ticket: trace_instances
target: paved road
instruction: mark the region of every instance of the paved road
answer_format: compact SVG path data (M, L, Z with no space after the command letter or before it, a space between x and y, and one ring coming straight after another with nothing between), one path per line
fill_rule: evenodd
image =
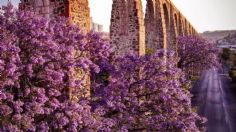
M205 71L198 82L197 82L192 90L193 95L194 95L192 99L193 107L194 105L197 109L199 114L206 117L209 120L206 124L207 132L236 132L236 89L231 82L231 81L227 75L228 74L224 74L218 73L219 72L215 69L211 69L206 71Z

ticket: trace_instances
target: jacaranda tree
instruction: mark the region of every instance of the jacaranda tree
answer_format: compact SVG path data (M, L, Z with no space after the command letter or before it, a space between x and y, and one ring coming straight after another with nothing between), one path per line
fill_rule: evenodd
M104 88L100 100L102 105L104 103L104 113L103 117L107 120L109 119L109 128L105 129L108 131L172 131L174 132L179 131L198 131L199 128L196 126L196 122L200 123L204 120L191 110L190 93L186 90L184 90L181 82L185 82L183 74L181 70L177 68L175 64L174 53L168 52L165 57L168 61L163 61L165 52L161 50L153 54L140 57L133 55L127 55L123 57L117 58L113 61L113 69L110 73L109 83L107 87Z
M153 54L140 57L133 55L129 55L110 59L109 45L98 34L90 33L86 35L82 34L76 25L70 25L65 19L61 18L48 20L44 18L36 16L29 12L24 12L14 11L9 3L8 7L4 7L0 14L0 122L0 131L70 131L74 132L81 131L158 131L199 131L198 123L202 124L202 119L195 113L191 110L190 93L182 88L186 83L183 72L177 68L171 52L166 54L162 51L158 51ZM92 96L88 98L79 96L85 88L83 84L85 76L91 75L91 87L93 92ZM76 97L78 98L71 98L71 94Z
M0 16L0 101L0 131L63 131L61 130L70 131L96 131L101 125L97 117L100 113L92 112L88 99L70 100L68 94L68 89L76 94L77 89L82 89L82 85L83 77L90 72L99 72L99 67L94 63L106 57L107 46L97 35L92 33L84 36L75 25L68 25L67 21L61 18L49 21L44 18L36 16L29 12L14 12L11 5L6 6L8 7L4 7ZM80 78L73 77L75 69L80 69L84 75ZM92 57L84 57L89 51Z
M186 36L184 37L179 37L178 40L178 56L180 59L178 63L178 67L182 69L182 70L186 72L186 74L191 76L192 72L199 73L200 73L204 70L215 66L219 66L218 61L218 51L216 47L213 43L208 42L208 41L203 39L203 38L191 36Z

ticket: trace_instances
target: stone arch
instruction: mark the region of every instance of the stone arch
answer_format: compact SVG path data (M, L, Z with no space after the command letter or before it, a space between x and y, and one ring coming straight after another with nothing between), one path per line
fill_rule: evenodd
M188 23L186 19L184 19L184 32L185 36L189 36L188 27L189 29L188 24Z
M196 30L192 27L193 36L194 35L198 34L197 33Z
M147 0L146 16L145 21L145 28L144 23L142 7L141 0L113 0L112 8L110 30L110 35L111 45L115 48L112 50L119 54L122 53L126 53L130 51L134 51L141 55L145 53L145 41L147 46L153 49L162 48L166 49L171 47L174 43L172 38L176 37L178 35L182 35L195 34L197 33L190 23L181 14L175 7L170 0ZM60 15L61 16L70 17L72 22L76 23L80 27L83 32L88 32L90 28L90 18L89 14L90 10L88 4L88 0L21 0L19 7L20 10L29 9L33 11L37 14L41 16L52 17Z
M176 12L173 6L171 6L170 11L170 40L169 49L174 50L172 51L176 51L177 47L177 38L178 34L177 27L177 22L178 24Z
M142 6L141 0L113 0L111 17L110 32L110 38L112 47L114 47L113 50L116 54L117 55L121 55L132 52L138 55L144 55L145 53L145 32L143 15Z
M165 44L164 49L169 49L170 43L171 43L170 40L170 18L169 20L170 16L170 15L167 4L165 3L162 4L163 12L163 16L164 14L163 18L164 24L163 23L164 30L164 34L165 34L164 38L166 42L166 46Z
M111 16L110 31L110 40L112 48L112 52L113 51L117 54L123 54L128 51L125 50L129 47L128 42L128 15L127 4L126 0L113 0Z
M155 1L153 0L147 0L146 6L145 23L145 39L146 49L147 53L157 49L158 48L157 41L158 41L157 38L157 33L158 33L157 29L156 25L157 27L156 20L156 14Z
M157 44L157 49L162 48L166 48L166 36L163 18L164 18L163 12L163 8L162 3L160 0L156 0L155 5L156 12L155 17L156 15L156 22L155 20L156 26L156 36L157 42L156 46Z
M188 30L190 36L191 34L191 25L192 24L188 23Z
M188 25L188 29L189 35L192 35L191 25L189 23Z
M190 34L190 35L194 35L193 34L192 26L190 25L189 24L189 28L190 32L189 30Z
M183 36L186 36L186 29L185 31L186 28L185 21L183 17L182 17L181 21L182 20L183 33Z
M141 0L127 0L128 14L128 31L129 35L128 43L130 46L130 50L131 52L135 52L135 54L142 55L146 54L145 53L145 34L144 19L142 7L142 3ZM121 28L123 28L122 26Z
M178 24L179 26L178 22L179 23L177 15L177 13L174 13L174 19L177 31L178 33L179 30Z
M178 35L180 36L184 36L183 25L183 23L181 15L179 13L179 17L178 30Z

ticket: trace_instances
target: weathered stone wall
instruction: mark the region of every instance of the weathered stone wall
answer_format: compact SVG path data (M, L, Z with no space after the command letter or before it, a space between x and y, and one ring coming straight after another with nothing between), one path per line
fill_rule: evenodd
M176 11L172 5L170 7L170 44L169 49L175 51L177 51L177 39L178 35L177 24L177 16Z
M160 48L169 49L175 49L175 45L176 37L178 32L176 31L177 29L176 25L177 21L174 18L174 13L172 13L176 10L169 8L172 6L171 5L170 1L160 0L149 0L151 1L147 1L146 14L145 22L146 32L146 44L147 50L151 50L153 51ZM154 9L152 9L152 4L154 4ZM152 12L154 11L154 17L152 16L153 14L150 12Z
M163 21L164 16L162 2L160 0L156 0L155 4L156 18L156 23L157 27L156 25L157 29L156 32L157 36L156 34L157 38L157 44L155 44L158 50L160 48L166 48L167 44L166 39L166 30L164 24L165 26L164 19ZM150 31L145 31L148 32ZM156 50L156 49L152 49L155 50Z
M179 25L178 35L180 36L184 36L183 22L182 17L180 15L180 13L178 18L179 20L178 27Z
M126 53L126 52L130 50L130 46L128 43L128 39L129 35L128 30L128 14L127 1L125 0L113 0L111 16L110 33L110 39L112 47L112 49L115 53L117 55L122 55Z
M21 3L19 4L19 9L24 10L27 9L27 10L30 10L36 13L37 15L44 16L46 17L49 18L52 14L54 14L54 13L56 10L54 10L54 8L56 9L57 8L61 9L61 11L57 13L60 14L60 12L64 13L65 12L65 6L64 6L64 3L59 1L59 2L54 2L53 3L48 0L21 0ZM61 3L63 4L61 5ZM56 5L58 5L57 7ZM59 6L60 4L61 6Z
M191 25L175 6L173 4L170 0L147 0L146 10L145 23L146 41L146 45L147 51L151 49L151 50L155 50L159 48L169 49L177 51L177 37L180 36L192 35L196 35L197 33ZM153 4L155 5L153 9Z
M164 43L165 41L164 49L169 49L170 45L170 40L171 42L170 37L170 12L168 7L168 3L162 2L161 5L162 9L161 7L162 12L161 10L162 14L162 20L164 32Z
M69 0L69 12L68 12L72 22L77 24L83 32L88 32L90 29L90 10L88 4L89 6L89 4L88 0Z
M144 20L142 7L142 3L141 0L127 0L128 10L128 31L129 35L128 42L128 46L129 44L133 53L133 50L136 54L140 55L144 55L145 53L145 35Z
M111 44L116 55L122 55L126 53L130 53L133 52L136 54L140 55L144 55L145 53L145 34L144 21L142 9L142 5L141 0L113 0L112 10L111 17L110 34Z
M150 53L154 51L155 49L159 49L160 47L159 37L160 38L161 38L158 32L159 25L158 23L157 16L156 5L156 1L154 0L147 0L146 10L145 19L145 39L146 49L146 53Z
M185 36L187 36L189 35L189 29L187 20L184 18L184 30L185 34L184 32Z
M35 12L35 14L49 18L56 16L61 16L70 17L71 22L72 22L78 25L83 32L88 32L90 29L90 10L88 4L88 0L21 0L19 7L20 10L30 10L34 12Z

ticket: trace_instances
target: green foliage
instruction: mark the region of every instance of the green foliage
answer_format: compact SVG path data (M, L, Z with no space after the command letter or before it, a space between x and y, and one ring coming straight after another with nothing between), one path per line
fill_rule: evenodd
M221 52L220 57L224 64L229 65L227 66L232 67L236 66L236 57L235 59L236 56L234 52L228 48L224 48L222 51L222 54Z
M222 51L221 55L221 59L225 61L231 60L230 59L233 53L232 52L229 48L224 48Z
M231 68L231 70L229 71L229 75L234 83L235 81L236 83L236 67L235 67Z
M155 50L150 48L146 48L146 54L151 54L155 52Z
M199 76L191 76L190 75L189 80L193 82L199 79Z

